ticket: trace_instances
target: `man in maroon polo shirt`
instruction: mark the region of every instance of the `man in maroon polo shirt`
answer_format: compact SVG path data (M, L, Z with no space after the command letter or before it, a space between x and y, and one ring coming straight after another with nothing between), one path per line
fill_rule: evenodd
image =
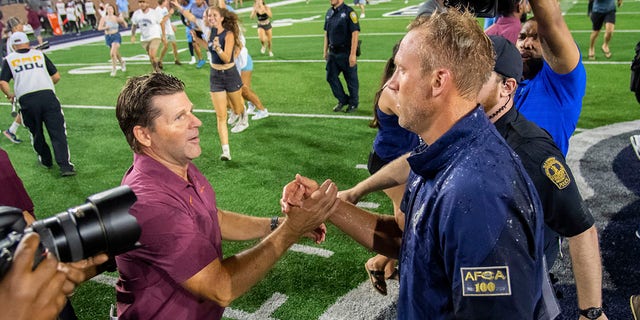
M153 73L128 79L117 100L116 113L121 128L134 153L133 163L121 182L130 186L139 200L129 210L137 219L141 227L140 248L116 257L120 277L117 284L117 312L119 319L221 319L225 307L262 279L283 253L304 234L320 242L324 240L325 227L321 224L337 206L337 187L328 179L303 208L289 214L286 219L253 217L218 209L213 188L192 162L201 152L198 135L201 122L193 113L193 105L184 91L184 84L173 76L161 73ZM240 240L263 238L262 242L252 248L228 258L223 258L221 239Z

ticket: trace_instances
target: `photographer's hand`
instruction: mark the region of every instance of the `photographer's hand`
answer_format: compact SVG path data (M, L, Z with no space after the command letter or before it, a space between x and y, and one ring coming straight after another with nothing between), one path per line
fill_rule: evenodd
M72 295L76 286L85 281L97 275L97 266L107 261L109 257L105 254L100 254L90 258L70 263L58 263L58 270L66 275L67 282L66 280L62 289L67 296Z
M35 233L30 233L25 235L17 247L12 265L0 283L0 319L55 319L66 303L66 297L62 289L65 279L64 273L58 272L56 268L57 262L51 253L38 264L37 268L33 270L34 257L39 244L39 236Z

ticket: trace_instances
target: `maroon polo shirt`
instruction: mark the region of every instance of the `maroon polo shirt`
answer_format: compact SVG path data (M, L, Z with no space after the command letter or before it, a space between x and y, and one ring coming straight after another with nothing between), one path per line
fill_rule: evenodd
M187 169L189 183L149 156L134 153L134 162L123 178L122 184L130 186L138 198L129 212L137 218L142 230L140 241L142 247L116 257L120 277L116 286L118 316L121 320L132 319L221 319L224 308L211 301L198 298L187 291L180 284L192 277L215 259L222 259L221 234L217 216L215 193L211 185L192 162Z
M0 205L15 207L28 212L34 217L34 206L32 201L24 187L22 181L18 176L5 150L0 149Z

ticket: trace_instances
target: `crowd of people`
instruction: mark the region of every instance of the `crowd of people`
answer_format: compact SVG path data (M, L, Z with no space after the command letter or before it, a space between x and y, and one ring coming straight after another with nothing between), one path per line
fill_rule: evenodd
M214 189L192 161L201 155L199 132L202 123L195 115L182 80L163 72L162 58L173 43L175 63L179 65L173 30L166 17L175 10L183 16L198 57L196 68L209 64L211 101L215 110L223 161L231 160L228 132L240 133L249 127L245 98L258 109L255 120L269 114L250 87L252 66L238 17L224 1L209 5L203 0L190 3L162 0L156 10L145 0L138 0L140 8L131 15L132 42L136 41L136 30L141 30L140 43L148 54L153 73L128 78L116 102L116 119L133 153L133 162L121 181L132 188L138 199L131 209L142 229L139 249L115 257L120 276L117 285L117 318L126 319L163 317L181 319L221 318L225 308L262 279L289 247L304 236L321 243L325 238L327 220L376 255L364 264L374 289L387 295L386 279L399 278L398 319L504 318L555 319L560 313L548 273L556 260L562 239L568 239L580 319L607 319L602 302L602 267L595 221L584 202L565 158L579 118L586 89L586 73L581 57L556 0L508 0L494 26L484 31L470 12L447 9L440 0L427 1L386 64L374 102L374 119L370 125L378 130L367 165L371 176L349 189L340 191L330 178L321 184L299 175L284 187L280 203L285 217L259 218L222 209L216 201ZM41 165L52 167L52 157L42 135L42 123L47 124L62 177L76 174L69 156L60 104L42 103L56 99L52 86L60 77L53 63L43 53L30 48L26 34L15 28L10 41L13 51L4 62L0 78L0 87L10 101L20 100L23 120L32 134ZM324 55L327 63L326 78L338 103L332 111L354 112L358 107L357 61L360 27L357 14L341 0L333 0L325 18ZM29 278L50 279L58 288L46 300L22 299L21 303L47 304L47 315L58 315L69 289L97 273L95 266L107 260L102 255L55 273L53 260L34 270L18 269ZM96 28L104 30L112 61L112 75L127 69L118 51L120 41L119 26L127 26L127 18L107 4ZM366 194L383 189L394 205L393 215L375 214L352 205ZM262 0L257 0L250 17L257 17L262 52L272 56L270 10ZM35 92L22 90L26 77L16 69L36 56L47 64L35 75L43 86ZM262 239L258 244L233 256L223 256L222 240ZM36 240L26 237L18 252L29 255ZM347 81L348 96L337 77L341 72ZM607 19L594 17L594 30ZM631 297L632 311L639 305L638 297ZM12 300L11 292L0 290L0 295ZM535 17L520 22L530 9ZM2 283L16 280L10 273ZM207 50L208 62L200 50Z

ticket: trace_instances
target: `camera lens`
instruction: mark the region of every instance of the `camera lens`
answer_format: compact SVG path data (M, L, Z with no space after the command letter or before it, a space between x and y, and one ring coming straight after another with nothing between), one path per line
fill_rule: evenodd
M34 222L32 226L33 230L40 234L43 245L57 256L60 261L65 262L76 261L90 257L102 252L106 253L111 257L128 251L135 248L141 231L136 219L128 213L128 209L136 200L135 195L128 186L122 186L99 193L89 197L86 203L69 209L65 212L59 213L52 217Z

